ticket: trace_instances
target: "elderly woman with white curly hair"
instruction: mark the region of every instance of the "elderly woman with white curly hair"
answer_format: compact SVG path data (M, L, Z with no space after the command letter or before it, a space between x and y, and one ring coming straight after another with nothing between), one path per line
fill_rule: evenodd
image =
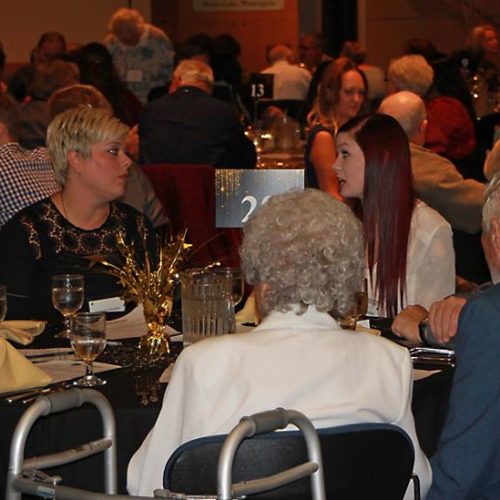
M343 330L327 312L333 309L347 310L363 276L364 263L362 230L359 222L348 207L325 193L313 189L274 196L251 218L245 228L241 257L246 280L254 285L263 322L250 332L207 339L186 348L176 362L157 422L129 464L128 487L131 494L150 495L154 489L162 487L163 469L168 458L180 444L195 438L228 432L243 415L279 407L292 408L305 413L318 428L360 422L386 422L401 426L412 439L416 452L415 468L420 477L424 494L430 484L430 467L418 444L411 408L412 369L408 351L389 341L366 333Z

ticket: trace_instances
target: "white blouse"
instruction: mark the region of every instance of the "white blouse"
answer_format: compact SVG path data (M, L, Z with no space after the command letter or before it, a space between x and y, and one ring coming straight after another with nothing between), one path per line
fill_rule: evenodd
M406 292L402 304L398 299L398 312L408 305L418 304L428 309L432 303L445 297L455 292L455 257L451 227L448 223L438 212L419 200L412 214L407 256L406 283ZM369 301L368 314L376 316L387 316L384 312L379 309L368 276L368 295ZM372 277L374 283L376 273L375 267Z

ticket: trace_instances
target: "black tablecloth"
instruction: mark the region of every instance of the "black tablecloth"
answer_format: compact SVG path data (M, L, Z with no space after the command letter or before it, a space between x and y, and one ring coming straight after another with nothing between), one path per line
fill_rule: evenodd
M158 382L161 373L179 350L180 346L176 344L172 357L153 360L148 368L127 367L107 372L100 373L99 377L106 380L108 384L96 388L108 398L115 412L117 439L118 487L119 492L126 493L126 467L132 455L140 445L155 422L161 407L162 398L166 385ZM85 442L102 437L101 425L99 412L91 405L85 405L80 408L40 418L34 426L28 438L25 456L30 457L75 447ZM84 459L76 463L47 470L52 475L59 475L63 477L63 484L100 491L104 490L102 455ZM11 439L14 429L26 406L19 403L8 404L4 398L0 398L0 499L5 489ZM105 353L100 359L111 362L117 350L125 350L127 355L134 351L138 341L134 339L124 342L124 347L107 346ZM46 332L30 347L67 346L68 340L53 341L51 332Z
M107 380L107 384L98 388L109 400L115 412L117 432L118 491L126 494L126 471L129 460L140 445L155 422L160 410L162 398L166 386L157 382L162 371L181 349L180 344L174 344L172 357L152 362L150 366L140 368L130 367L102 373L100 377ZM93 406L85 405L78 409L42 417L35 425L28 439L26 458L72 447L100 437L101 428L99 414ZM445 418L453 371L450 369L415 382L412 405L415 418L417 434L424 452L430 457L434 453ZM45 471L63 476L63 484L99 491L104 489L102 456L94 456L72 464ZM21 403L10 404L0 397L0 499L5 491L6 474L9 461L9 452L12 433L25 408ZM68 340L53 340L52 332L48 331L38 338L33 347L42 346L68 346ZM137 339L124 342L124 347L106 347L104 361L112 361L116 351L134 352Z

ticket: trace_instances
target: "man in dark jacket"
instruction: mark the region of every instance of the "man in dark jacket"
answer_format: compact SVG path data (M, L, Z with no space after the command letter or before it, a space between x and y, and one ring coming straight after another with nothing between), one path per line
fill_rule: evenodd
M211 96L213 85L213 72L207 64L197 60L184 60L177 67L174 72L169 94L150 102L145 106L139 123L140 145L140 157L142 163L176 163L207 164L224 168L253 168L256 162L256 153L253 144L246 136L231 106Z

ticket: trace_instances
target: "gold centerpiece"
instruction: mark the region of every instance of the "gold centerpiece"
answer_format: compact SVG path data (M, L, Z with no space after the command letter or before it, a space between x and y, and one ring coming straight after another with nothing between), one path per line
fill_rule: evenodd
M166 241L159 237L157 239L157 250L154 256L149 255L146 245L146 237L142 233L143 249L143 258L139 257L134 246L126 243L123 235L120 231L117 236L117 248L123 261L122 265L117 265L101 258L98 262L105 267L108 273L118 278L125 291L123 299L135 302L142 305L148 330L147 334L141 337L139 347L146 353L152 355L160 355L170 352L169 337L165 332L165 324L172 311L172 291L178 275L179 265L184 262L188 249L192 246L185 242L186 232Z

